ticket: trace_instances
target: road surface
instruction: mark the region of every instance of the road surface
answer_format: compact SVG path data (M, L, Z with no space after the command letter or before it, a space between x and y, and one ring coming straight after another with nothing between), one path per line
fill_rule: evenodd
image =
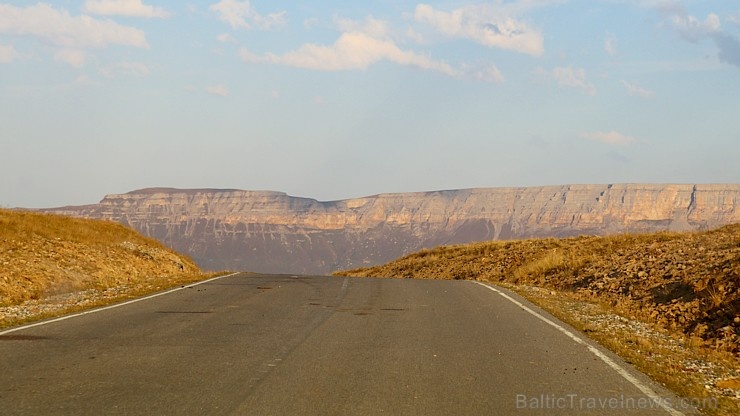
M238 274L127 305L13 332L0 332L0 414L111 415L413 415L668 414L649 397L674 404L677 400L617 359L564 332L570 329L514 295L508 298L483 285L468 281L404 280Z

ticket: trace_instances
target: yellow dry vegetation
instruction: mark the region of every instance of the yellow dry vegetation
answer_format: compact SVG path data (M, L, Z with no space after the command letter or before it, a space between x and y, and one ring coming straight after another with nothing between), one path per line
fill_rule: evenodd
M0 209L0 306L18 304L30 299L38 299L57 294L89 289L104 289L121 285L136 284L150 280L178 279L202 274L200 270L191 259L172 251L153 239L146 238L129 228L113 222L73 218L32 212Z

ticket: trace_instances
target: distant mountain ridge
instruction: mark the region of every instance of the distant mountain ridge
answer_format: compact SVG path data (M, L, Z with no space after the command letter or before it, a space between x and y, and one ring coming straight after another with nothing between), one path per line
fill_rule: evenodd
M516 239L534 237L562 237L586 234L602 235L624 232L636 232L704 230L740 221L740 184L611 184L505 188L486 188L410 193L384 194L346 200L323 202L308 198L293 197L281 192L234 190L153 188L106 196L99 204L51 209L45 211L75 216L111 220L125 224L177 250L189 254L202 268L282 273L326 273L336 270L380 264L414 251L439 245L498 239Z

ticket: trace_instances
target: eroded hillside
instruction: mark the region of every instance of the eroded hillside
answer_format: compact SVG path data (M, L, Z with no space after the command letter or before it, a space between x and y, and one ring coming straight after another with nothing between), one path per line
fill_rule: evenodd
M615 184L611 185L570 185L520 188L488 188L412 193L384 194L360 198L326 202L294 197L278 192L206 189L181 189L154 188L107 196L98 204L47 210L73 216L112 220L131 227L193 258L201 267L211 270L231 269L275 273L325 274L335 270L383 264L408 253L445 244L458 244L478 241L587 235L605 235L626 232L683 231L705 230L740 221L740 184Z

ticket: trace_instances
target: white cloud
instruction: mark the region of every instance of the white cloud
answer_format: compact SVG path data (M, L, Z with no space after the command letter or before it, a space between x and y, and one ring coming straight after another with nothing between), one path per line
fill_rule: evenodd
M62 90L71 90L80 88L84 88L99 87L101 83L92 79L86 75L82 74L77 77L74 81L64 84L63 84L58 87Z
M595 85L591 83L587 80L585 69L574 68L570 67L557 67L550 71L547 71L541 68L534 71L535 76L545 80L551 80L556 82L561 87L579 89L585 93L592 96L596 95L597 91Z
M19 54L12 45L4 45L0 44L0 63L9 63L14 61L19 58Z
M721 24L718 15L711 12L704 21L701 21L694 16L682 14L676 14L672 16L671 21L674 28L686 39L692 41L697 41L711 34L720 30Z
M590 95L596 95L596 87L586 79L586 74L584 69L575 69L571 67L555 67L552 72L553 77L557 82L559 86L580 89Z
M242 59L247 62L281 64L294 67L325 71L362 70L366 69L372 64L385 60L402 65L437 71L450 75L456 75L456 71L447 63L434 60L427 56L400 49L395 43L387 39L377 39L363 33L353 32L349 33L343 33L333 45L327 46L312 44L305 44L298 49L287 53L281 56L270 54L262 56L255 55L244 48L241 53Z
M406 32L406 36L413 41L417 43L423 43L424 41L424 36L420 33L414 30L413 28L409 27Z
M112 45L118 45L148 48L145 32L135 28L121 25L110 20L99 20L86 15L78 16L72 16L65 10L58 10L47 4L40 3L26 8L21 8L10 5L0 4L0 34L7 34L15 36L30 36L64 49L79 50L94 48L102 48Z
M464 65L461 71L465 76L465 77L476 80L481 81L500 84L504 82L504 77L498 68L493 64L489 64L473 66Z
M94 88L102 86L101 82L91 78L87 74L81 73L74 78L68 81L59 83L54 85L53 89L57 91L71 91L81 89L90 88Z
M57 61L66 63L74 67L79 68L83 67L87 59L87 53L84 51L76 49L70 49L64 48L60 49L56 52L54 57Z
M121 16L151 18L165 18L170 16L169 12L162 8L143 4L142 0L86 0L83 10L88 13L92 14L110 16Z
M646 89L636 84L630 83L624 80L621 81L621 82L628 92L629 96L637 96L645 98L650 98L654 96L655 92L651 90Z
M604 49L607 54L611 56L615 56L617 53L617 42L616 38L613 34L609 33L607 33L604 43Z
M722 30L720 18L716 13L709 13L707 17L703 21L689 14L681 7L678 7L665 12L673 29L677 31L679 35L688 41L693 42L697 42L707 38L711 39L719 49L718 54L718 59L727 64L740 67L740 40L731 33ZM740 11L738 14L732 15L728 18L729 21L737 24L740 19Z
M544 42L542 34L537 30L526 23L515 18L511 14L507 14L505 8L496 8L488 5L468 6L448 12L437 10L426 4L418 4L415 10L414 19L419 22L427 23L446 36L464 38L471 40L485 46L511 50L539 57L544 51Z
M636 138L629 136L623 134L615 131L605 132L601 132L597 131L595 132L586 132L582 133L580 137L584 139L600 142L605 144L623 146L627 146L632 144L638 141Z
M268 63L321 71L366 70L369 66L382 61L388 61L399 65L434 71L453 77L497 83L503 82L504 78L496 66L490 63L475 66L464 64L458 69L443 61L434 59L428 55L401 48L392 38L394 34L387 22L370 17L363 22L355 21L336 17L333 22L342 32L337 40L332 45L305 44L294 50L281 55L270 53L258 55L245 48L240 51L241 60L250 63Z
M241 48L239 54L241 58L244 62L251 63L280 63L276 56L269 54L261 56L253 53L246 48Z
M664 14L670 15L675 14L684 14L686 10L682 0L639 0L640 6L645 7L654 8Z
M218 84L220 85L214 85L205 87L205 91L210 94L225 97L229 96L229 91L224 85Z
M319 25L320 21L318 18L309 18L304 20L303 24L305 29L309 29L309 30Z
M726 20L735 25L740 26L740 10L736 12L729 15Z
M218 15L219 19L229 24L232 28L257 29L267 30L279 27L285 25L285 11L276 12L263 16L260 14L251 6L250 1L222 0L210 6L210 9Z
M552 74L558 85L564 87L580 89L589 95L596 95L596 87L586 79L586 74L584 69L575 69L571 67L557 67L553 69Z
M232 36L231 35L226 33L222 33L217 36L217 40L220 42L225 43L236 43L236 39Z
M138 62L122 62L104 68L100 71L102 75L109 78L113 78L119 75L142 77L148 76L151 72L145 64Z
M360 22L355 20L343 18L336 16L334 19L334 23L342 33L351 32L363 33L374 38L388 38L391 33L390 24L386 21L370 17L366 18L365 21Z

